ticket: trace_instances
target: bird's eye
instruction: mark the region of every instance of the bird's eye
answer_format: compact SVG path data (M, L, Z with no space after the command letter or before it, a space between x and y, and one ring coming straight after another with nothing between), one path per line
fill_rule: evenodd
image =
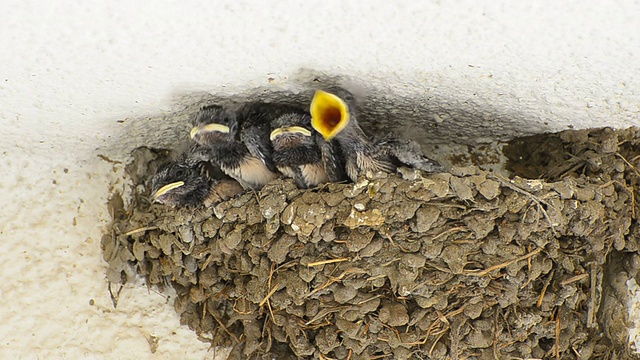
M178 169L180 170L177 170L175 174L177 178L178 177L181 178L185 175L185 171L182 169Z

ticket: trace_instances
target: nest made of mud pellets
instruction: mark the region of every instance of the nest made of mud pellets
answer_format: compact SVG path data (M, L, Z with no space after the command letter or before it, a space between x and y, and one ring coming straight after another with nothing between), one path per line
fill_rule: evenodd
M291 180L276 180L257 193L247 193L209 209L172 209L148 203L148 180L167 153L140 147L134 154L135 161L127 168L133 181L133 196L126 210L117 193L110 204L114 222L102 241L104 255L110 266L108 276L114 284L139 272L152 285L171 284L179 294L174 306L183 321L214 346L234 346L230 358L290 357L325 359L437 359L460 358L491 359L548 358L576 359L629 357L624 299L610 300L625 286L618 273L606 268L611 251L637 252L635 194L638 176L635 166L639 140L635 130L616 132L607 129L550 135L539 142L554 141L555 147L535 147L535 159L555 160L542 165L516 149L530 142L512 143L512 169L553 170L554 182L505 178L470 167L453 169L451 173L428 175L404 168L401 175L387 175L350 184L329 184L318 189L299 190Z

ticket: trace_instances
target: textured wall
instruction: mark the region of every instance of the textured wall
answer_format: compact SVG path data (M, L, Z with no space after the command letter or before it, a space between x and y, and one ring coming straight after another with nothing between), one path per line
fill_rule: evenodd
M0 162L4 169L0 186L0 272L6 279L0 283L0 356L4 358L35 354L44 357L175 358L212 356L190 331L180 326L166 295L149 291L141 284L129 285L122 291L120 304L114 310L106 290L99 241L107 219L105 204L109 189L121 189L122 163L131 149L141 144L168 145L186 133L185 121L201 101L240 94L291 91L304 95L315 77L324 83L339 75L363 100L361 104L374 130L392 129L428 144L454 141L471 144L530 133L608 125L620 127L640 124L640 22L636 21L640 6L636 1L540 1L534 2L492 1L278 1L266 6L264 1L167 1L160 5L152 1L83 3L68 1L45 2L4 0L0 31ZM157 352L150 354L153 337L157 337Z

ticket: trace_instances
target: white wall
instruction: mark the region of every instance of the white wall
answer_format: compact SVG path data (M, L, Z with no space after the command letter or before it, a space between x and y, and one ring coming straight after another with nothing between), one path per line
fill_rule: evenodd
M179 323L169 300L138 283L123 290L119 307L114 310L108 297L99 242L108 218L105 202L111 188L122 189L122 163L131 149L142 144L168 145L184 134L188 112L203 94L231 95L253 89L296 89L316 76L347 75L358 93L379 105L381 114L407 116L422 126L395 129L428 140L471 143L537 132L607 125L621 127L640 124L640 6L637 1L552 1L520 2L504 0L434 1L272 1L166 1L161 4L150 1L54 2L3 0L0 20L0 162L4 170L0 182L0 288L0 357L113 358L211 358L206 346ZM147 340L151 335L159 338L157 351L152 356ZM100 153L116 163L97 157Z

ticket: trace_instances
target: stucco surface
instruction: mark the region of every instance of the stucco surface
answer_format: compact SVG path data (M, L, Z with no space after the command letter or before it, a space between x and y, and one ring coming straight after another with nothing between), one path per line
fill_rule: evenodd
M211 358L212 352L187 329L180 326L167 295L147 290L141 282L125 286L117 309L113 308L107 289L99 242L108 218L105 203L110 189L122 189L122 167L130 150L139 145L168 146L185 136L187 120L200 103L216 98L251 94L273 99L272 92L293 93L298 101L303 101L311 86L338 81L349 86L359 97L370 128L376 131L392 130L421 141L425 146L485 143L518 135L572 128L640 125L640 28L640 5L635 1L457 1L273 1L166 1L161 4L149 1L51 2L4 0L0 17L0 159L3 168L0 184L0 294L0 358ZM158 338L155 354L147 339Z

